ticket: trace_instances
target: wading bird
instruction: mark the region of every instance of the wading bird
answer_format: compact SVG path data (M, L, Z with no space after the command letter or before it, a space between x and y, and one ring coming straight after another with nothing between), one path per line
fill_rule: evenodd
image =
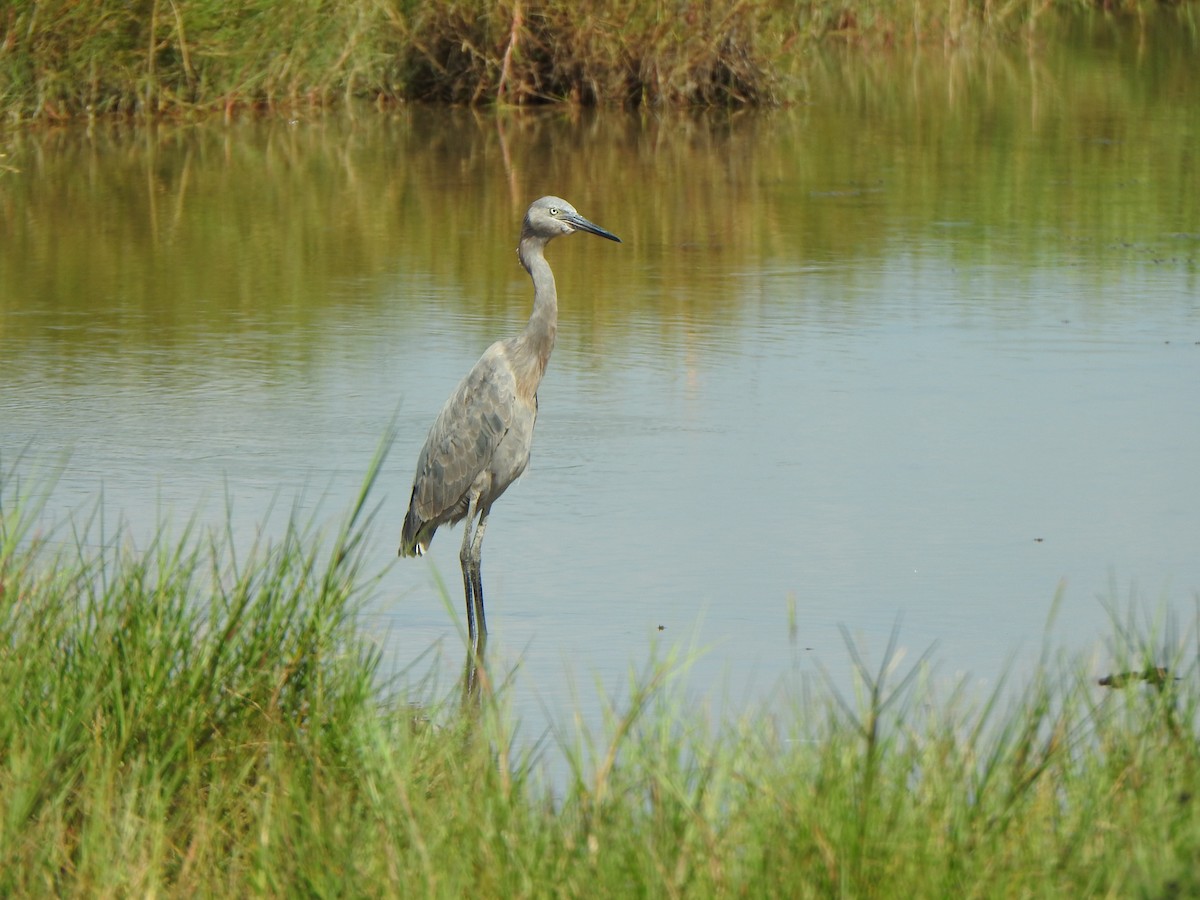
M568 202L556 197L542 197L532 204L525 215L518 251L519 260L531 277L534 287L533 311L522 333L491 345L451 395L435 420L418 458L409 508L403 526L399 555L404 556L424 555L438 527L466 519L460 557L464 586L469 634L472 646L479 648L486 629L480 568L481 547L491 507L511 483L522 474L528 462L537 412L537 391L555 342L557 326L557 294L553 273L543 254L549 240L583 230L619 243L621 239L582 217Z

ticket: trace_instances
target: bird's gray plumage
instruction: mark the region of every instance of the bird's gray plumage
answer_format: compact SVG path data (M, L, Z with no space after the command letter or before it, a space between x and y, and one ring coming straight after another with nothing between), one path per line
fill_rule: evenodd
M517 255L534 283L534 305L529 321L521 334L492 344L447 400L434 423L418 458L410 504L403 526L399 553L403 556L423 555L439 526L467 519L460 558L463 570L469 630L472 640L486 632L480 572L481 544L491 506L527 466L537 412L537 391L554 344L557 327L557 294L553 275L544 255L545 246L553 238L582 230L619 242L619 238L583 218L570 204L558 197L543 197L531 204L524 219Z

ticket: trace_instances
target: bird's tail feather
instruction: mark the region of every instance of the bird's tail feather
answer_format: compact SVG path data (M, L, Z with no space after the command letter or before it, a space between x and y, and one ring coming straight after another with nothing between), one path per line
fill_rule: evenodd
M401 557L422 556L427 550L437 527L423 521L412 506L410 506L403 525L399 553Z

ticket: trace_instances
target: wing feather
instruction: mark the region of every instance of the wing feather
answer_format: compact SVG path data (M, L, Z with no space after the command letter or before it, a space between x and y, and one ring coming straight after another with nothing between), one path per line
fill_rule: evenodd
M516 380L505 359L502 342L489 348L450 396L433 424L418 460L410 509L426 522L455 520L465 514L467 492L475 480L489 465L497 447L512 423L516 402Z

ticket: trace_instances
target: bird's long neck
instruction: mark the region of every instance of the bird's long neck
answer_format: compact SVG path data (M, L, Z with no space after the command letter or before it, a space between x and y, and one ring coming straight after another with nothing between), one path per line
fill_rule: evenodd
M534 285L534 296L533 309L529 320L519 339L527 352L519 355L530 362L529 372L521 372L521 380L530 394L535 394L554 346L557 329L557 294L553 273L544 256L545 240L534 236L523 236L518 249L519 260L530 275Z

